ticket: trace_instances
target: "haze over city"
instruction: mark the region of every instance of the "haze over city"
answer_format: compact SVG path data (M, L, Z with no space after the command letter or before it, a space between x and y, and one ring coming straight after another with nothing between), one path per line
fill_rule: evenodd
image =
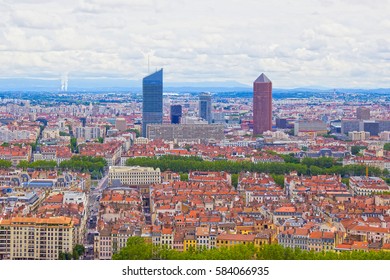
M261 71L273 77L275 88L311 87L346 88L379 88L390 87L390 42L386 35L390 25L388 17L389 1L353 1L349 0L335 1L236 1L166 1L136 0L125 1L115 0L61 1L29 0L15 1L1 0L0 5L0 76L5 84L8 78L70 79L96 79L108 86L122 85L129 79L133 85L148 73L148 57L151 72L162 66L165 70L167 83L187 82L194 84L201 82L214 82L223 86L225 81L233 81L235 85L250 85Z

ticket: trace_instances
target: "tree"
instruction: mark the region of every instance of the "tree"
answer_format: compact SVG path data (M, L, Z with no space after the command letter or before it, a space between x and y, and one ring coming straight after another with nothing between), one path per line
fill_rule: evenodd
M186 173L180 173L180 180L183 181L188 181L188 174Z
M72 137L70 141L71 146L71 150L76 153L78 153L77 138Z
M390 151L390 143L385 143L384 146L384 150L389 151Z
M84 246L79 244L76 244L73 249L72 256L74 260L78 260L80 256L82 256L84 254L85 250Z
M29 169L30 164L29 162L25 160L21 160L17 166L18 168L22 168L25 172L27 169L28 167Z
M135 133L137 138L140 137L140 131L137 129L133 129L135 128L126 130L128 132L134 132Z
M365 146L353 146L352 145L351 150L352 155L357 155L360 151L360 150L368 148Z
M103 143L104 142L104 138L103 137L99 137L97 138L99 143Z
M0 168L10 168L12 165L11 161L7 160L0 159Z
M142 237L138 236L133 236L128 239L125 247L120 250L119 252L113 255L113 259L116 260L148 260L152 259L153 255L153 245L149 243L146 243L144 239Z
M238 183L238 174L232 174L231 176L231 180L233 187L237 189Z
M284 175L279 175L273 174L271 175L274 180L276 184L283 188L284 188Z

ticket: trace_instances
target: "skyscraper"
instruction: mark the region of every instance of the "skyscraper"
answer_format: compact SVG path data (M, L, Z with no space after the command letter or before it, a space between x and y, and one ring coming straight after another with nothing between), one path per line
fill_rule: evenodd
M210 124L212 121L211 109L212 105L211 98L211 94L209 93L201 93L199 97L199 117L203 118L205 120Z
M180 124L180 119L182 116L182 106L180 105L171 105L171 124Z
M142 129L142 133L143 137L146 137L147 133L146 129L148 124L161 124L163 117L163 69L161 69L143 79L143 110Z
M263 73L253 82L253 134L256 135L261 134L266 131L272 129L272 83Z

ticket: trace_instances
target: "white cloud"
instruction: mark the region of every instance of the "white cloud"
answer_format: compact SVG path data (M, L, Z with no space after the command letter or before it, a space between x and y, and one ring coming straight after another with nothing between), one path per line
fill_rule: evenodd
M164 67L166 79L172 81L216 81L235 80L249 85L262 72L266 72L276 87L315 85L342 87L358 83L365 87L390 87L390 80L382 77L390 75L390 42L387 38L390 23L388 19L389 1L340 0L314 1L213 0L183 0L179 1L159 0L70 0L66 1L30 0L13 1L9 0L0 0L0 76L41 76L54 77L68 71L70 76L93 77L105 76L138 79L147 73L147 57L149 53L151 69Z

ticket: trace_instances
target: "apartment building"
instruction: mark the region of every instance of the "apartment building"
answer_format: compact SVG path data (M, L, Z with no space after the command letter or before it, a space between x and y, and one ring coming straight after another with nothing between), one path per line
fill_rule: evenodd
M15 218L0 220L0 259L35 260L54 260L58 258L60 252L72 252L74 244L73 237L74 224L71 218L67 217L34 218L24 217L13 217Z

